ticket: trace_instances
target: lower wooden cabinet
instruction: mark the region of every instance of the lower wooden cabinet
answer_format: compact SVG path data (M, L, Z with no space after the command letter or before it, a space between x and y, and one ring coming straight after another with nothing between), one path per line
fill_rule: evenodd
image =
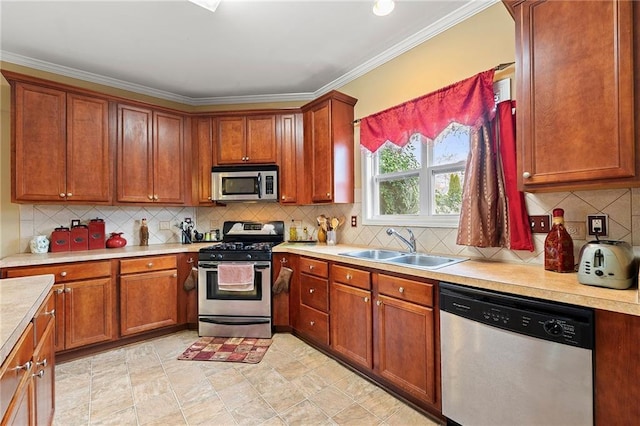
M158 256L143 258L120 260L120 332L122 337L177 324L178 318L177 295L178 295L177 264L175 256Z
M294 316L295 320L294 327L306 337L325 346L329 345L330 340L329 327L328 301L329 283L329 263L325 261L306 257L298 257L298 282L295 290L292 291L292 303L296 312Z
M289 286L286 290L276 294L272 294L272 323L275 331L290 331L294 321L297 321L298 312L292 313L292 306L289 301L295 296L299 298L299 287L297 269L298 271L298 256L287 253L273 253L272 267L273 273L272 277L274 284L280 273L282 268L288 268L293 271L289 280Z

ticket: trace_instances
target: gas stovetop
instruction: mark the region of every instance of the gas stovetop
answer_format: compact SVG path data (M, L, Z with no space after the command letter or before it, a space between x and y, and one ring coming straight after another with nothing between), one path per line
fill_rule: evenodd
M284 241L284 222L280 221L262 223L254 222L224 222L223 231L223 242L221 243L199 249L199 260L219 260L223 261L258 260L271 260L271 251L272 247Z

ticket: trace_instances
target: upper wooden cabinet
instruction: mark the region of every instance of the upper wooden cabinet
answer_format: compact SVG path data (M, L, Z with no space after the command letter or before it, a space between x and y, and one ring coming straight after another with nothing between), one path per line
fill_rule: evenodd
M305 181L309 189L303 196L303 204L310 203L353 203L354 197L354 132L353 125L354 113L353 109L357 100L339 92L333 91L302 107L304 118L304 149Z
M211 169L213 165L214 155L214 146L213 139L216 133L213 129L215 125L215 118L206 116L204 117L195 117L192 121L192 127L193 179L194 183L192 199L196 205L212 205L211 177Z
M622 1L538 1L508 2L515 12L516 28L518 118L517 125L519 185L524 191L547 190L566 190L637 185L640 181L640 156L637 152L635 140L640 133L635 126L634 105L638 109L640 80L636 71L634 88L634 54L636 69L640 69L638 31L633 29L640 23L638 7L634 2Z
M300 176L303 170L303 137L302 114L300 113L278 115L277 122L279 149L278 164L279 166L280 204L298 204L300 200L299 194L303 187L302 183L299 184Z
M277 160L276 117L273 113L265 115L244 115L222 116L217 119L217 164L275 163Z
M145 203L184 204L186 195L184 120L184 116L132 105L118 104L117 112L117 202L126 203Z
M14 79L16 75L6 72L5 76L12 86L12 103L14 110L12 116L12 149L14 153L12 157L12 202L68 202L102 204L109 204L112 199L112 175L108 126L108 100L99 97L66 91L62 89Z

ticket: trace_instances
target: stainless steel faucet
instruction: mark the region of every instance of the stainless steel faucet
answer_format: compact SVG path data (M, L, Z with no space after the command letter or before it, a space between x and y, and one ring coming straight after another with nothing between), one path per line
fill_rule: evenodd
M409 240L408 240L399 234L396 230L392 228L388 228L386 232L390 236L394 235L408 246L410 253L415 253L416 251L416 240L414 235L412 231L408 228L407 227L407 232L408 232L410 236Z

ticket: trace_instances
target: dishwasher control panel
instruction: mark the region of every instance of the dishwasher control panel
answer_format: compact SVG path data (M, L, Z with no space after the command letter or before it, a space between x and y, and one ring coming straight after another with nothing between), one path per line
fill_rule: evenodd
M440 310L444 311L488 325L517 333L573 346L593 349L593 313L591 309L506 294L445 283L440 283Z

